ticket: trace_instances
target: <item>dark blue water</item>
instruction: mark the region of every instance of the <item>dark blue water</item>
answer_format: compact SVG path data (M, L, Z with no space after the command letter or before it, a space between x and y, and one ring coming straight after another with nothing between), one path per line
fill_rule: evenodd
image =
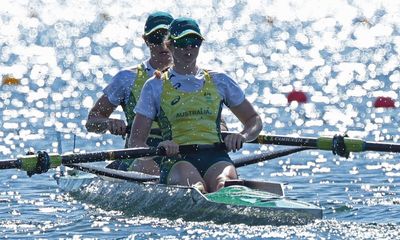
M2 0L0 14L0 72L1 76L12 75L21 80L21 85L1 85L0 90L0 159L14 158L30 150L63 151L97 151L123 147L123 141L119 136L89 134L83 126L89 110L117 70L138 63L147 57L148 53L141 38L143 23L148 14L155 10L166 9L176 16L191 16L198 19L207 39L201 50L199 64L208 68L221 68L238 81L263 118L265 132L279 135L326 136L343 133L370 141L399 141L399 109L372 109L373 102L377 96L389 96L397 101L400 80L398 52L400 45L398 34L400 4L394 2L361 3L354 1L253 1L249 3L241 1L178 1L170 3L159 1L152 3L133 1L46 2L37 0L27 3ZM400 170L399 155L374 152L352 153L349 159L341 158L327 151L310 150L239 169L241 178L287 182L287 196L318 204L324 208L324 219L305 226L254 226L190 222L151 218L144 216L125 216L120 212L106 211L78 201L59 191L53 177L55 170L28 178L25 172L14 170L2 170L0 176L0 238L111 238L153 239L157 238L180 239L198 238L345 239L396 239L400 230L400 205L399 190ZM294 88L305 91L309 99L307 104L288 104L285 95ZM247 145L244 153L281 149L285 147ZM228 111L224 111L230 130L240 130L240 124ZM114 117L122 116L120 108ZM61 146L57 138L58 132L61 139Z

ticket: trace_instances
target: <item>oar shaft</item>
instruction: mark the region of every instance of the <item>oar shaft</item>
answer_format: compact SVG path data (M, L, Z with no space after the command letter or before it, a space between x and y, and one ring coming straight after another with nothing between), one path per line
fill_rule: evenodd
M109 160L120 160L136 158L144 157L149 156L162 156L166 154L162 148L146 147L148 148L132 148L99 152L84 153L74 154L68 154L62 155L62 164L84 163L87 162L95 162ZM226 146L222 143L217 143L215 144L210 144L200 145L196 144L190 145L183 145L179 146L179 153L190 153L203 150L222 148Z
M374 151L391 152L400 152L400 144L383 143L373 142L365 142L365 150L370 151Z
M96 162L108 160L125 159L130 159L143 157L150 156L161 156L165 155L165 151L161 148L152 148L135 148L115 150L105 151L101 152L81 153L73 153L61 155L57 154L48 154L50 159L50 167L52 168L60 166L62 164L66 165L69 164L79 163ZM19 164L11 162L14 167L6 167L9 168L18 168L22 169L26 171L33 171L37 168L38 157L35 155L27 155L19 158L13 161L19 161ZM183 145L179 146L179 153L191 153L197 151L202 151L212 149L225 148L224 143L217 143L213 144L208 144L200 145L202 144ZM4 167L12 161L10 159L8 163L3 163Z
M310 137L297 137L274 135L264 135L260 134L257 138L249 143L267 144L293 146L307 147L314 148L321 150L327 150L331 151L333 147L333 137L320 137L316 138ZM347 152L353 152L376 151L387 152L400 152L400 144L394 143L390 143L370 142L359 139L344 137L344 143ZM229 134L234 134L231 132L223 132L222 135L224 137Z
M254 142L262 144L270 144L292 146L298 146L316 148L322 150L332 150L333 142L333 137L321 137L317 138L305 137L294 137L274 135L260 135ZM347 151L352 152L362 152L370 149L366 149L366 142L362 140L358 139L348 138L344 138L344 142Z
M5 160L1 160L0 163L0 169L8 169L21 168L22 163L21 160L17 159L7 159Z
M313 147L317 147L318 143L318 138L298 137L283 136L277 135L259 135L259 137L251 143L270 144L279 145L292 146Z
M277 145L292 146L309 147L316 148L318 144L318 140L317 138L305 137L295 137L276 135L263 135L261 134L254 140L247 143L269 144ZM222 135L224 139L228 134L234 134L234 132L222 132Z
M121 160L125 159L140 158L138 157L152 156L157 155L157 148L134 148L132 149L125 149L115 150L100 152L82 153L76 154L70 154L62 155L62 164L84 163L87 162L95 162L109 160L121 159Z
M144 173L132 171L122 171L114 169L105 168L91 165L79 164L69 164L66 166L70 167L83 171L91 173L98 175L104 176L126 180L139 182L143 182L154 181L159 179L159 176L146 174Z
M242 156L238 158L233 160L235 167L241 167L261 162L285 156L301 151L311 149L308 147L298 147L296 148L273 151L274 152L269 152L258 154L253 154L245 156Z
M51 166L51 168L57 167L62 164L67 165L67 164L82 163L103 161L108 160L123 159L127 159L136 158L154 155L158 155L157 148L134 148L130 149L125 149L105 151L101 152L79 153L73 153L61 155L57 154L49 154ZM38 159L36 155L27 155L19 158L18 160L21 161L21 165L20 165L15 168L20 168L26 171L33 171L36 167Z

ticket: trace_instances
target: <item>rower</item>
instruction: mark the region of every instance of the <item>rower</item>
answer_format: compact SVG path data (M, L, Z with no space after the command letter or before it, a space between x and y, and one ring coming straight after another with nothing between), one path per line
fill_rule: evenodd
M86 127L89 132L104 133L108 131L112 134L121 136L129 138L130 128L134 118L135 114L133 110L137 102L143 85L148 78L152 76L157 69L162 70L168 67L171 62L171 56L169 51L162 42L167 34L168 27L174 18L169 13L163 12L154 12L148 16L144 28L143 39L150 51L150 58L138 65L120 71L112 78L112 82L103 90L103 94L97 101L94 106L90 111L87 120ZM159 173L159 165L153 160L148 158L146 159L138 159L130 166L131 170L140 171L151 174ZM122 106L126 119L127 123L123 120L111 118L110 116L118 106ZM115 161L107 167L124 170L128 170L129 163L120 161ZM157 146L161 139L160 135L154 134L147 139L148 146ZM158 128L157 124L153 123L152 128Z
M236 82L223 72L208 70L198 67L196 62L200 47L204 39L196 22L190 18L177 18L170 24L168 37L165 42L173 57L173 66L166 71L159 77L155 76L147 81L143 87L139 100L135 108L136 116L132 126L130 139L128 143L128 147L146 147L146 139L150 131L153 119L158 119L164 141L158 144L166 149L167 157L163 158L161 165L160 183L175 185L200 185L203 190L213 192L221 188L226 180L237 178L237 172L227 152L240 150L244 142L255 140L262 128L261 119ZM229 134L222 140L220 125L223 104L228 107L244 126L240 133ZM204 152L195 152L191 154L178 154L178 144L208 144L224 141L227 151L220 149Z

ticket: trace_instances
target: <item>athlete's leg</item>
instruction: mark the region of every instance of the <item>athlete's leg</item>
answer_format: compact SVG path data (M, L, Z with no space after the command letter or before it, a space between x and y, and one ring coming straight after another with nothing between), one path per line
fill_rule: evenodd
M208 169L204 175L204 181L206 182L206 186L210 193L218 190L223 187L226 180L236 179L238 178L237 174L236 169L232 163L224 161L221 161L214 164Z
M205 189L202 190L207 191L204 181L197 169L190 163L186 161L180 161L174 164L169 172L167 179L167 184L174 185L190 186L195 185L199 187L201 187L198 185L202 184L204 188Z
M160 165L161 161L160 157L141 157L143 158L138 158L133 161L132 163L128 163L127 171L135 171L145 173L147 174L158 175L160 174ZM153 147L157 147L158 143L162 140L158 138L149 137L146 142L148 146Z

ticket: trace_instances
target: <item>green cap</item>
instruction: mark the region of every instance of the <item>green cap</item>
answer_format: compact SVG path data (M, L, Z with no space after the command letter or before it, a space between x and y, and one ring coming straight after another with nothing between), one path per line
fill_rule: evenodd
M169 31L170 35L169 38L174 39L179 39L190 34L193 34L198 36L203 39L205 38L202 35L199 27L195 20L191 18L182 17L174 20L172 22L169 27Z
M155 12L149 15L146 21L144 29L144 34L147 35L148 35L159 29L164 29L168 30L168 28L170 24L173 20L173 18L169 13L158 11L159 12Z

